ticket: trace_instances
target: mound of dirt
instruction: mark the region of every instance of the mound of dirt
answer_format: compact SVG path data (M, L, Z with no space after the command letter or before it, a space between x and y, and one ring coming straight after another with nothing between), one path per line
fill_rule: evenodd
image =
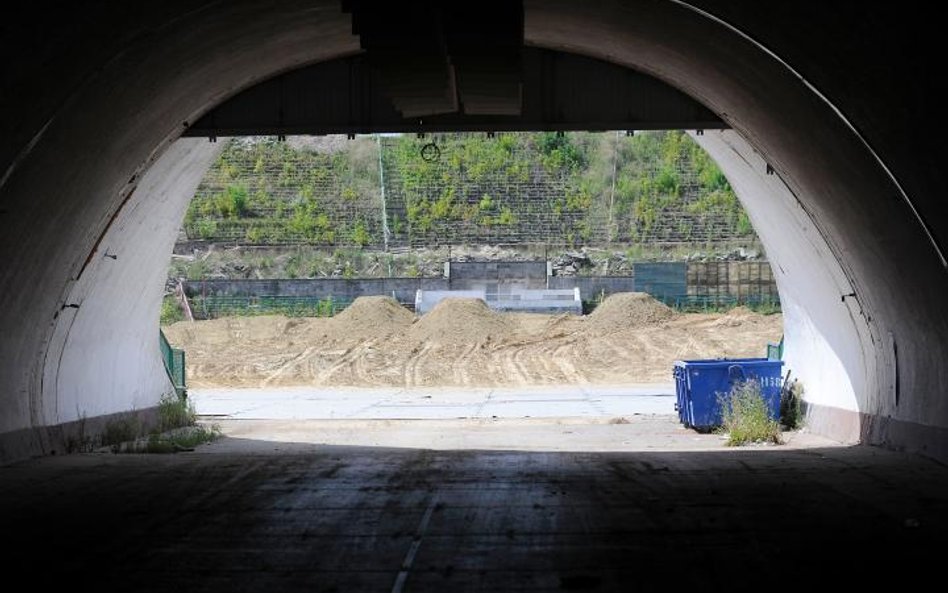
M430 311L419 319L411 328L408 335L412 341L422 344L450 345L473 344L501 340L510 335L515 328L503 315L490 309L483 300L475 298L448 298L441 301Z
M169 341L179 347L188 347L209 344L226 344L236 341L264 341L277 339L283 336L295 321L279 315L267 315L265 316L233 317L202 321L197 324L185 321L178 322L163 329Z
M576 334L584 329L582 318L573 314L567 314L565 313L549 318L544 328L543 336L546 338L560 338Z
M511 386L537 384L610 384L667 382L675 359L761 357L768 342L778 342L783 331L781 315L760 315L740 308L730 313L674 314L652 299L638 295L618 295L607 300L594 315L586 317L496 313L478 299L444 301L429 314L412 323L413 315L387 299L362 299L336 318L289 318L273 316L176 323L163 329L172 344L187 349L188 381L192 387L267 387L283 385L436 386ZM625 334L621 329L639 325L640 329ZM393 330L400 334L383 337Z
M672 309L645 293L635 292L616 293L607 297L593 312L587 319L589 329L607 333L637 328L666 321L674 318L676 314Z
M759 322L764 316L757 313L745 306L739 306L730 310L711 324L716 327L740 327L747 324Z
M394 334L404 333L412 324L415 320L415 316L393 298L386 296L363 296L356 299L340 313L329 320L329 328L330 336L338 339L349 338L381 337Z

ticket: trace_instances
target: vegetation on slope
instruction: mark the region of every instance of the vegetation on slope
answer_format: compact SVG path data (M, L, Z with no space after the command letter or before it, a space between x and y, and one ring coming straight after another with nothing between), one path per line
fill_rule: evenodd
M640 133L630 137L614 133L509 133L488 137L483 134L439 134L421 139L408 135L382 138L381 147L386 198L383 210L377 139L368 136L333 144L316 139L294 143L255 138L232 141L204 179L186 215L185 228L188 238L262 245L378 246L385 243L384 228L388 226L390 246L474 243L636 244L712 242L754 236L750 224L725 177L707 154L682 131ZM421 157L421 148L431 141L439 147L440 157L429 161Z

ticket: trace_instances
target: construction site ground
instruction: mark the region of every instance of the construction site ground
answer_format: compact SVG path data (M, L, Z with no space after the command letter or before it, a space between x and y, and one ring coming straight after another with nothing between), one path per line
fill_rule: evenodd
M763 356L768 342L780 341L783 320L780 314L762 315L740 306L726 313L678 313L643 293L623 293L610 296L588 316L495 312L477 299L447 299L422 317L414 314L387 297L363 297L333 318L289 318L281 316L234 317L172 324L164 329L170 343L187 351L187 375L190 388L266 388L288 386L342 386L402 388L441 387L487 388L538 385L598 385L671 384L674 360Z

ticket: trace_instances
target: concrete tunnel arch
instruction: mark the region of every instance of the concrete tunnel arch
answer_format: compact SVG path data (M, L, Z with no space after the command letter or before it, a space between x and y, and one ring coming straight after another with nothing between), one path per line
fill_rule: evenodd
M175 2L129 11L90 7L97 19L72 21L69 15L46 25L61 33L37 39L29 29L8 35L17 67L4 74L4 87L27 89L1 98L4 112L23 116L4 125L6 141L0 148L0 257L9 264L0 273L0 385L0 461L58 450L80 423L105 421L111 414L150 409L170 386L158 360L155 329L166 260L188 199L219 147L203 140L177 139L186 125L232 95L276 74L359 51L358 41L335 1L287 1L278 7L246 0L224 4ZM948 280L938 247L943 227L924 228L934 205L923 179L906 182L908 203L892 177L836 107L771 52L726 23L683 3L646 0L622 3L525 2L525 39L529 45L596 57L650 74L690 94L723 118L733 129L695 137L726 170L770 253L787 311L787 363L806 384L813 428L834 437L922 450L948 459L948 398L944 398L947 322L940 305ZM905 156L882 132L881 163L904 164ZM843 107L850 106L860 97L842 96ZM762 21L749 18L750 25L767 30Z

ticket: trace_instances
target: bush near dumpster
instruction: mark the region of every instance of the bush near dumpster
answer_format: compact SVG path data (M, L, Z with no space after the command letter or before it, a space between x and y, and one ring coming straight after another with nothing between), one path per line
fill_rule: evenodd
M754 443L781 443L781 430L779 422L773 419L769 412L758 381L752 379L735 383L730 392L719 397L722 413L722 431L728 435L726 444L731 447Z
M795 378L791 383L782 389L780 406L781 412L781 422L784 427L789 430L800 429L803 425L804 419L802 405L802 398L804 391L803 384Z

